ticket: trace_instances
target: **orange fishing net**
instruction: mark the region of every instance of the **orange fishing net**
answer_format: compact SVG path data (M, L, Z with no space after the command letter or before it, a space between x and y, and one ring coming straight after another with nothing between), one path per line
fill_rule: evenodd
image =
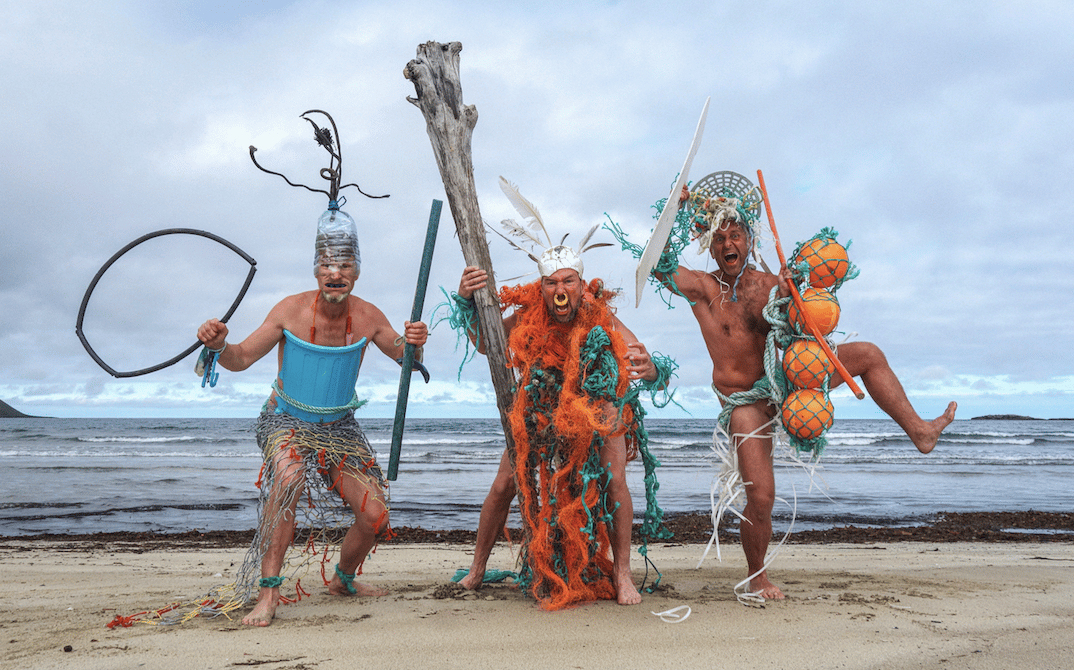
M599 279L589 283L575 320L568 324L557 324L543 304L539 282L500 289L501 308L515 307L516 321L509 338L508 366L517 369L519 382L510 418L515 445L514 465L524 532L519 584L546 609L560 609L575 603L598 599L615 599L609 536L615 504L606 497L611 475L599 455L608 437L625 436L628 461L638 456L639 415L627 398L630 384L624 369L625 340L613 327L613 313L608 303L615 293L604 290Z

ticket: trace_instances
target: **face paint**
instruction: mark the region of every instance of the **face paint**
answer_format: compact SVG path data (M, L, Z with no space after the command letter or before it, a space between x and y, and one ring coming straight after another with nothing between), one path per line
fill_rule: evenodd
M325 254L314 270L322 296L328 303L341 303L348 297L353 290L358 274L356 262L349 260L336 260Z

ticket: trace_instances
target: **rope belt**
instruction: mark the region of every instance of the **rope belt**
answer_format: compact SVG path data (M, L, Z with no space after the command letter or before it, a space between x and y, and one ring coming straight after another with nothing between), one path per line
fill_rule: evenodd
M272 388L276 395L289 404L300 410L315 414L326 415L334 414L361 407L368 401L359 400L356 392L350 401L345 405L333 407L319 407L306 404L296 400L285 394L279 384L278 378L272 383Z
M711 387L723 404L718 420L719 425L729 432L729 423L731 414L736 407L749 405L761 400L772 400L772 386L768 377L763 377L756 381L748 391L739 391L727 396L720 392L714 382Z

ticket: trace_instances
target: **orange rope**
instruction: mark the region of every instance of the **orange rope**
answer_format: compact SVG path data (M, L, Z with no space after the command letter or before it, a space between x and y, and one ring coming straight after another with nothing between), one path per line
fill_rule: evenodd
M145 611L129 616L116 615L114 619L105 626L110 629L117 626L126 627L131 627L138 617L142 616L148 613L149 612Z

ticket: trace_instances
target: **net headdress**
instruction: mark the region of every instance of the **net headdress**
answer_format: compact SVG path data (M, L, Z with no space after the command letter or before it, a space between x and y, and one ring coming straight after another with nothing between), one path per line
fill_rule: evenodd
M721 171L709 174L694 184L687 204L691 223L691 234L699 243L699 254L705 253L709 249L714 232L722 229L730 222L738 223L748 234L750 251L754 252L762 197L758 189L743 175L730 171Z

